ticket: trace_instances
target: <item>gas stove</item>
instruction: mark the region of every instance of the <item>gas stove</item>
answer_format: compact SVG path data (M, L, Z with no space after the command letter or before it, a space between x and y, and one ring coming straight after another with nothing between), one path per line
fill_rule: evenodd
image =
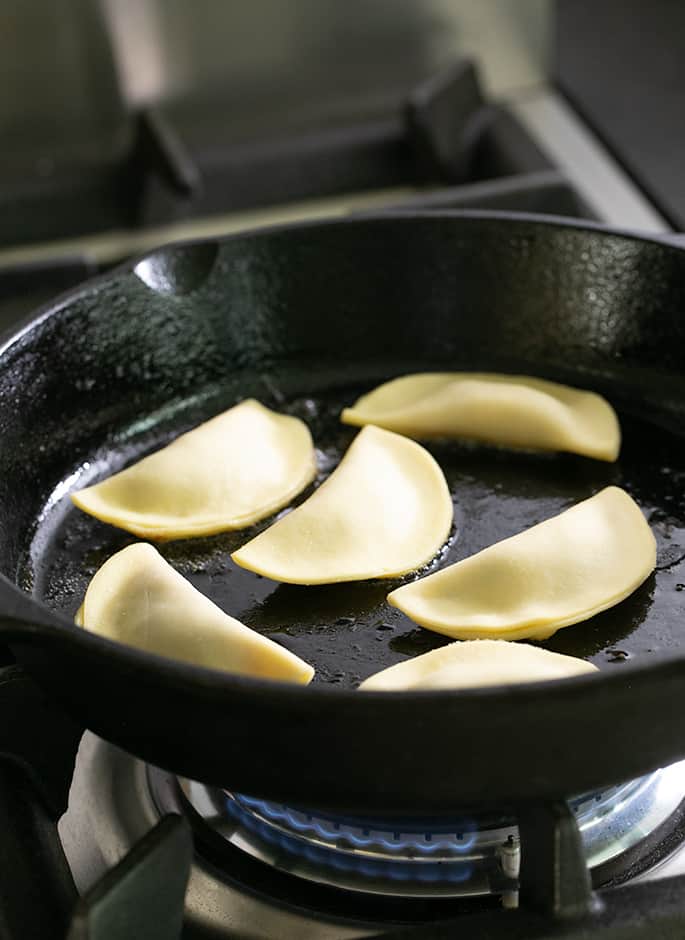
M80 727L34 685L5 648L0 652L0 940L112 940L118 938L234 937L249 940L390 937L558 938L677 937L685 935L685 764L679 763L559 803L492 810L456 806L449 818L389 817L334 813L323 807L293 806L180 778L144 763ZM339 109L335 121L312 104L306 119L283 128L271 111L272 134L244 120L238 137L212 132L218 115L174 104L138 108L133 143L122 165L82 181L99 210L66 196L58 174L46 166L20 193L0 186L0 204L9 208L0 221L0 328L7 329L49 297L125 258L172 239L204 237L282 221L406 207L505 209L586 218L652 233L669 229L668 217L623 168L627 161L608 149L535 63L521 66L521 50L504 44L516 78L508 81L497 58L498 43L478 35L477 64L460 57L399 91L371 96L373 107ZM104 4L114 36L122 25L115 4ZM426 786L439 768L426 768Z
M685 763L678 762L634 780L559 803L507 811L457 810L450 818L355 816L293 806L188 781L146 764L78 726L49 701L16 664L0 669L0 705L15 720L0 731L0 807L4 834L0 865L0 936L111 940L125 935L167 940L178 937L281 938L449 937L455 935L526 938L612 937L679 937L685 918L682 884L685 877Z
M259 923L269 909L274 917L295 904L311 911L306 937L369 936L393 923L445 920L453 912L519 907L521 849L519 827L513 815L466 811L448 819L351 816L290 806L199 784L150 767L88 733L83 739L77 759L70 807L60 823L62 841L79 889L87 893L101 871L102 876L164 817L174 813L190 821L198 850L191 869L185 901L188 923L234 937L271 936ZM636 875L679 836L685 792L685 763L680 762L628 783L583 795L568 803L581 839L581 854L596 884L619 884ZM234 893L258 885L262 888L258 897L242 897L240 921ZM296 911L289 910L292 927L281 926L280 937L295 937ZM118 780L116 795L104 785L105 778Z

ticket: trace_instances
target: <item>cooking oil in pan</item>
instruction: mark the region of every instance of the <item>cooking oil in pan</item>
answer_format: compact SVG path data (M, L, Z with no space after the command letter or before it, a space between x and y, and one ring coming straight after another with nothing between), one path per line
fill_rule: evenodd
M619 668L624 662L685 646L685 632L679 629L685 607L685 510L681 507L685 468L680 439L664 430L622 415L624 443L620 460L612 465L575 456L520 453L455 442L434 442L426 445L443 469L454 500L455 520L449 541L425 571L443 567L540 522L612 483L626 488L642 507L658 540L657 571L625 602L582 623L562 630L544 644L548 648L586 658L607 669ZM229 554L270 524L272 517L248 529L205 538L164 543L158 547L167 560L227 612L279 642L316 666L316 681L351 687L375 671L450 642L446 638L420 628L385 602L386 595L405 578L310 587L276 583L233 565ZM148 419L118 433L115 444L103 447L55 487L25 551L19 582L51 607L73 615L94 572L109 556L134 540L132 536L87 516L71 506L66 493L131 462L239 399L225 391L196 397L188 408L168 409L157 422ZM333 471L357 431L339 423L339 412L372 384L340 384L305 395L282 392L279 383L261 377L261 387L248 389L270 407L299 416L309 425L317 448L319 472L312 486L294 502L298 504Z

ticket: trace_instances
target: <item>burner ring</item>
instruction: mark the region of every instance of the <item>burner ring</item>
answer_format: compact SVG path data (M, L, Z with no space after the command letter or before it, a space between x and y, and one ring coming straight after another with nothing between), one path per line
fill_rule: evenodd
M181 793L203 822L234 846L274 868L317 883L376 895L411 897L458 897L500 894L510 898L516 890L520 853L518 829L512 819L487 813L452 819L373 819L315 812L179 779ZM601 868L637 847L672 817L685 796L685 761L629 782L575 798L568 802L577 820L590 869ZM155 796L155 775L150 772L150 786Z

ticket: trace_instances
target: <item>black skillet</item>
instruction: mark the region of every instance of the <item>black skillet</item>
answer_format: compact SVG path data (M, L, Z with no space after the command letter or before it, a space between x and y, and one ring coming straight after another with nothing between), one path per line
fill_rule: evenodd
M640 773L685 755L685 458L685 251L663 239L615 233L594 225L495 213L451 212L384 216L286 227L224 239L164 248L93 281L52 304L5 344L0 356L0 637L42 684L96 732L153 763L194 778L259 795L339 810L444 813L475 802L499 804L579 792ZM168 440L179 432L248 395L307 419L321 453L322 476L334 465L355 432L337 423L338 409L381 380L407 371L460 368L516 371L558 379L606 393L621 413L625 442L619 463L610 465L569 455L535 456L450 444L431 445L455 494L456 528L441 566L529 526L614 482L627 488L644 508L659 543L658 570L633 596L612 610L561 632L545 646L589 658L600 666L602 674L553 684L465 692L357 693L356 682L381 668L446 642L384 605L393 581L311 588L278 585L231 566L228 556L252 531L163 545L163 555L229 612L292 649L317 667L317 682L306 688L238 678L140 653L70 625L89 578L106 557L133 539L72 509L66 494Z

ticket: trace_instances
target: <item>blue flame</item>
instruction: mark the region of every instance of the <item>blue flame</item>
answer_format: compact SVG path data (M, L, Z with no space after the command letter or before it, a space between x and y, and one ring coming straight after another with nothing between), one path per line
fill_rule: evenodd
M227 797L227 808L234 817L264 840L291 854L305 859L317 867L334 869L362 878L383 878L395 881L431 883L460 883L469 879L474 871L470 860L460 857L473 846L476 836L472 833L465 839L460 833L451 838L442 837L434 842L431 833L417 834L415 838L400 838L399 833L395 833L396 838L389 839L380 834L374 839L366 829L362 837L343 822L307 817L287 807L242 795L235 799ZM342 841L354 849L381 847L399 855L408 852L416 858L378 859L345 851ZM335 842L330 846L314 845L306 841L307 837L316 837ZM440 849L457 857L432 861L431 856ZM287 833L270 825L268 821L284 824L292 833ZM253 809L261 818L252 814Z
M401 839L399 833L395 833L395 838L389 839L379 834L373 837L367 835L359 836L349 825L334 823L334 829L328 828L325 821L314 817L303 819L291 809L251 797L240 795L239 800L260 814L276 822L283 822L291 829L304 834L309 833L322 839L337 842L343 840L357 848L366 848L379 846L393 852L404 853L411 851L419 855L432 855L441 850L454 855L465 854L473 847L476 837L475 831L470 832L467 839L460 833L448 838L442 838L436 841L431 833L423 833L413 839L409 838Z

